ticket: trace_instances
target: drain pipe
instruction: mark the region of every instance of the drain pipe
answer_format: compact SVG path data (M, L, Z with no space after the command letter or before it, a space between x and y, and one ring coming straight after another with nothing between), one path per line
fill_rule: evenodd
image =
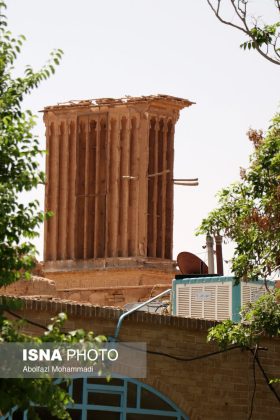
M146 305L163 296L169 293L173 289L169 289L165 291L152 298L147 301L140 304L136 307L122 314L118 320L118 322L115 331L114 337L110 337L110 341L115 342L113 341L117 341L117 340L120 330L123 320L128 316Z
M208 235L206 237L206 244L208 259L208 274L213 274L215 273L214 264L214 255L213 244L213 240L212 236Z
M217 274L223 276L224 272L223 265L222 244L222 238L220 235L216 235L215 237L216 247L216 258L217 270Z

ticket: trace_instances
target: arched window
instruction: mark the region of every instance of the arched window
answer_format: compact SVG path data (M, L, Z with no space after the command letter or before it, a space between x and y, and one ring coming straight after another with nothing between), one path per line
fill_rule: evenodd
M123 378L113 378L109 382L104 378L79 378L72 381L69 388L69 392L74 400L74 404L68 406L68 410L73 420L158 420L162 419L171 420L189 420L189 417L184 414L173 402L158 391L150 386L133 379ZM22 413L15 407L10 414L1 417L0 420L28 420L28 411ZM43 419L48 420L55 419L43 408L38 408L38 412Z

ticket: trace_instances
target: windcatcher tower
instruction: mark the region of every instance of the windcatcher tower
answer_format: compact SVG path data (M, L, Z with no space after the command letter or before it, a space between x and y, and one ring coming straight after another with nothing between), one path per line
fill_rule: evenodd
M106 279L105 271L109 270L112 283L114 282L114 272L124 270L127 278L130 272L132 285L141 277L143 284L143 272L138 269L158 271L158 275L154 279L156 284L163 276L160 274L175 270L172 259L173 225L173 184L174 130L180 110L191 105L191 101L165 95L129 97L121 99L102 99L82 101L74 101L44 108L44 119L46 126L47 146L45 210L54 212L54 216L46 221L44 251L45 269L49 277L58 280L72 280L84 272L88 273L88 278L100 277L100 269ZM137 267L138 273L134 272Z

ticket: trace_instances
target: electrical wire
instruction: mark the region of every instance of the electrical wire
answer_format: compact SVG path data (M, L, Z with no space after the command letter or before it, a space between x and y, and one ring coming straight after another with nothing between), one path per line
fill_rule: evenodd
M251 399L250 412L248 419L249 420L251 420L253 413L254 405L254 401L256 389L256 358L258 349L258 345L256 345L255 348L253 355L253 361L252 365L253 369L253 378L254 386L252 395Z
M229 351L241 348L240 346L234 346L226 349L204 354L190 358L184 358L166 353L149 350L145 350L132 346L125 344L121 341L117 341L117 343L119 343L124 347L130 348L137 351L144 352L149 353L147 354L157 355L165 357L184 362L191 362L193 361L202 359Z
M18 319L24 320L25 321L30 324L43 329L47 331L48 331L48 328L45 326L41 324L35 322L31 320L25 318L17 314L10 310L5 308L4 311L8 313L14 317Z
M229 351L241 348L241 346L234 346L229 348L205 354L191 358L184 358L166 353L149 350L148 349L146 353L165 357L175 360L185 362L191 362L197 360L199 360ZM264 369L258 357L258 354L253 349L249 349L254 356L254 364L257 363L260 370L268 386L279 402L280 402L280 397L277 393L266 374ZM6 312L15 317L23 320L30 324L43 329L47 331L49 329L45 326L25 318L5 308L5 312ZM253 403L255 395L256 380L255 375L255 367L253 367L254 381L254 391L252 396L251 405L251 412L253 408ZM143 351L145 350L137 349L135 347L123 344L124 346L132 348L139 351ZM250 416L248 420L251 418Z
M149 354L157 355L170 358L174 360L176 360L186 362L190 362L195 360L199 360L208 357L223 353L235 349L240 348L240 346L234 346L223 350L219 350L214 352L208 353L198 356L191 358L184 358L166 353L149 350L146 351ZM43 329L48 330L44 325L40 324L28 319L24 318L21 316L7 309L5 309L6 312L15 317L23 320L30 324ZM120 341L116 341L123 344L123 346L129 348L133 349L137 351L145 351L145 350L135 348L137 347L127 345Z
M262 373L265 380L272 393L274 394L280 404L280 397L277 393L275 389L272 384L271 384L269 379L259 359L257 353L256 355L256 363L258 364L259 368ZM251 352L254 352L252 351L254 350L250 349Z
M214 356L218 354L224 353L228 351L234 350L238 348L240 348L240 346L236 346L223 350L213 352L190 358L184 358L166 353L148 350L147 351L148 354L150 354L162 356L170 358L174 360L185 362L191 362L196 360L200 360L209 357Z
M166 304L163 304L159 306L155 309L155 313L157 313L158 309L163 308L167 308L169 304L165 303Z

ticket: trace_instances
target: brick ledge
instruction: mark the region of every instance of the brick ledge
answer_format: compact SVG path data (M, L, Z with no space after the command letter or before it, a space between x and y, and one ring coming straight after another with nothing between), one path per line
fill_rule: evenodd
M0 296L0 304L2 301L2 297L17 299L23 303L23 309L38 311L47 311L55 313L64 312L67 314L78 316L85 318L101 318L107 320L117 320L125 311L119 308L114 307L93 305L89 303L79 303L67 300L35 298L31 296L26 296L22 297L10 295L3 296ZM202 319L186 318L169 315L152 314L138 311L128 316L129 320L137 323L166 325L174 328L205 331L214 326L219 322Z

